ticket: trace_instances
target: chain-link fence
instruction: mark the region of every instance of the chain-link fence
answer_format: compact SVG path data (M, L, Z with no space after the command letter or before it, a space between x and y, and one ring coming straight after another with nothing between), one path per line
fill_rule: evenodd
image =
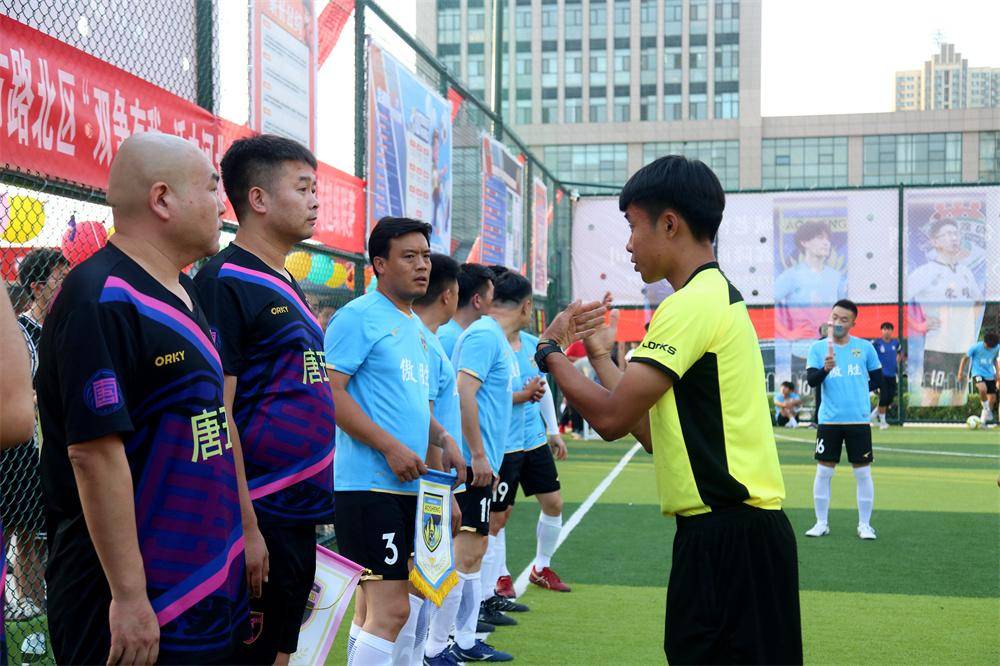
M980 398L968 353L989 332L1000 333L1000 237L997 233L1000 187L984 183L963 185L729 192L717 242L717 254L724 271L744 295L761 342L769 392L776 393L787 380L804 403L803 416L813 418L819 396L805 380L810 350L825 334L832 304L843 297L855 302L860 310L852 335L872 340L886 367L894 371L896 397L888 411L890 422L960 422L981 412ZM627 310L622 319L626 340L639 340L655 306L671 292L668 285L642 285L619 255L626 239L612 237L620 216L616 196L584 195L576 207L573 224L574 259L573 294L581 298L596 298L609 289Z

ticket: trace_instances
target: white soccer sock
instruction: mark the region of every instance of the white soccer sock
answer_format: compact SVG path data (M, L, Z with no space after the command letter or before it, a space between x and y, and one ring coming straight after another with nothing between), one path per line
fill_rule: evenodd
M885 425L887 425L887 414L885 413L881 413L880 412L879 417L880 424Z
M879 410L877 405L876 407L874 407L870 413L870 420L873 420L879 414Z
M427 657L433 657L438 655L447 647L449 635L455 625L465 586L465 574L458 572L459 580L457 584L444 599L441 606L431 619L429 635L426 642L424 653Z
M365 666L391 666L393 662L394 643L361 630L357 637L353 662Z
M498 565L497 569L498 573L497 578L511 575L507 566L505 528L502 528L497 535L497 553Z
M350 625L347 647L347 665L352 666L353 656L355 651L357 636L362 632L362 627L356 624L352 621Z
M831 480L835 472L835 468L822 465L817 465L817 470L814 482L814 505L817 522L825 525L828 524L828 516L831 492Z
M457 619L455 639L457 644L463 649L471 649L475 643L475 636L482 596L481 573L479 571L470 573L459 572L459 577L464 579L463 591Z
M428 638L429 629L432 613L436 606L428 599L424 599L419 611L413 648L410 655L409 666L422 666L424 658L424 650L425 644Z
M874 493L874 488L870 465L854 468L854 475L856 479L857 487L857 500L859 516L859 523L862 525L870 525L870 521L873 509Z
M487 550L483 558L480 571L481 577L482 594L481 599L488 599L495 595L495 585L497 577L496 573L497 569L497 537L489 534Z
M562 525L562 515L552 516L540 512L536 528L536 556L532 566L539 571L551 565L551 559L556 549Z
M392 657L393 666L409 666L415 641L417 625L421 608L424 600L416 595L409 594L409 617L397 636Z

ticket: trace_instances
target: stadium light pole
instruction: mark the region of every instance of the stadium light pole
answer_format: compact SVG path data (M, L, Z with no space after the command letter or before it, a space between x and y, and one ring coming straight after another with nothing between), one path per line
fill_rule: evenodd
M493 42L494 60L493 111L496 117L494 127L494 137L502 142L503 134L502 110L503 70L503 51L502 47L503 33L503 21L505 4L504 0L494 0L494 38Z

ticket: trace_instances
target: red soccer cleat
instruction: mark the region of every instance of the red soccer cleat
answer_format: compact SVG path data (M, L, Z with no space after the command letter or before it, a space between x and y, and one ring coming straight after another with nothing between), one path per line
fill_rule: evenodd
M496 595L508 599L515 599L516 596L511 576L505 575L498 578L495 589Z
M550 567L545 567L540 571L533 567L532 568L529 575L529 581L534 584L547 589L560 592L570 592L571 588L563 583L557 574Z

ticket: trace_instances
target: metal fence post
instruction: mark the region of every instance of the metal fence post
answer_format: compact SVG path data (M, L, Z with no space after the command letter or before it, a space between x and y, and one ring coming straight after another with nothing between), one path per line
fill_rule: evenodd
M365 117L367 99L366 92L366 81L367 77L365 53L365 12L368 4L367 0L358 0L355 4L355 137L355 162L354 169L356 178L366 179L366 115Z
M214 113L214 49L214 4L212 0L196 0L195 8L196 36L197 98L197 104L208 111Z
M503 76L503 21L505 13L504 0L494 0L495 11L494 16L494 88L493 111L496 117L494 125L494 137L502 142L503 135L502 106Z
M903 359L908 359L908 336L904 335L904 201L904 187L901 183L898 188L898 211L897 216L898 238L898 265L897 280L898 284L897 305L897 330ZM909 374L905 385L906 391L902 390L904 386L903 379L903 363L897 369L897 374L899 378L898 415L899 426L905 423L905 411L906 397L909 392Z

